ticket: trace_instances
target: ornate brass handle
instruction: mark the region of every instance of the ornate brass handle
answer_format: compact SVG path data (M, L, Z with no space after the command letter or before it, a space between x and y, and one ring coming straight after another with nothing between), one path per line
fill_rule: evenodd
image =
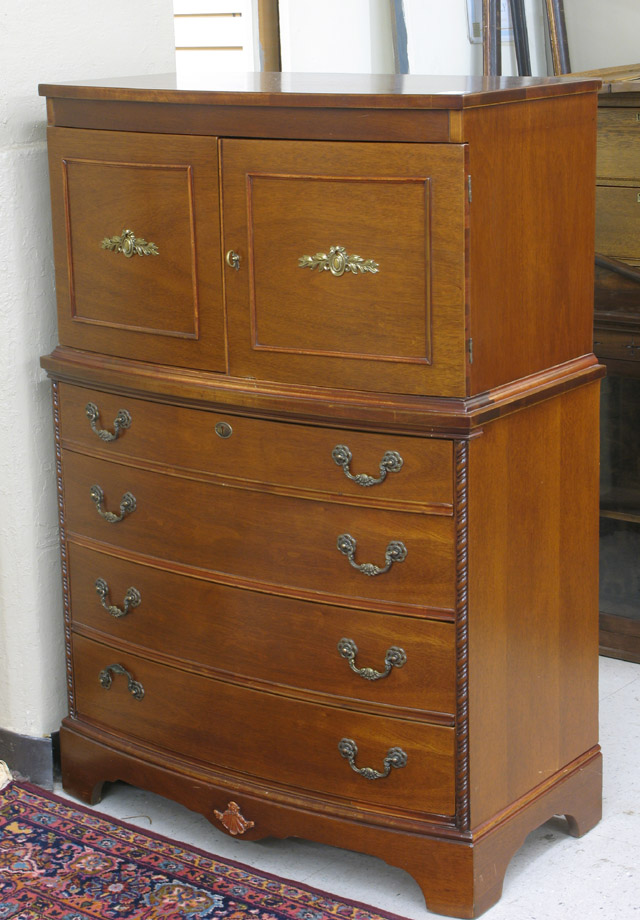
M403 467L403 458L395 451L386 451L379 464L380 475L376 478L366 474L362 473L354 475L350 472L349 468L352 458L352 454L347 445L338 444L332 451L332 457L335 463L342 468L347 478L361 486L368 487L382 483L385 479L388 472L397 472Z
M106 429L101 429L96 426L99 421L100 415L99 409L95 403L89 402L85 408L86 415L89 420L92 431L103 441L108 442L113 441L117 439L121 431L129 428L131 424L132 420L130 413L125 409L118 410L114 422L114 431L112 432Z
M298 266L302 268L318 269L319 272L330 271L332 275L338 277L349 272L355 274L378 273L379 269L378 263L371 259L364 259L358 255L349 255L343 246L332 246L327 253L319 252L312 256L306 255L299 257Z
M136 499L132 493L126 492L123 496L120 503L120 515L107 511L102 506L104 499L104 495L103 491L99 485L93 485L90 490L90 496L96 505L98 512L104 520L110 523L114 523L122 521L125 516L133 512L136 508Z
M128 614L130 610L140 605L141 601L141 593L134 587L128 588L124 597L123 608L108 604L109 592L109 587L106 581L99 577L95 582L95 588L104 609L115 618L119 618Z
M159 251L156 244L148 242L142 238L137 238L132 230L125 228L120 236L106 237L102 240L101 247L103 249L123 254L126 258L131 258L135 255L143 256L148 255L159 256Z
M143 686L139 682L135 681L130 673L120 664L112 664L101 671L99 675L99 681L102 687L108 690L111 686L113 681L112 674L120 674L126 676L128 683L128 690L135 699L140 700L144 697L145 693Z
M387 777L393 767L397 769L406 766L408 758L406 753L399 747L394 747L389 749L383 762L384 770L381 772L369 767L359 768L355 765L355 761L358 751L357 745L352 739L346 738L342 738L338 745L338 750L342 757L348 760L352 770L367 779L373 780Z
M373 681L387 677L393 667L401 668L406 662L407 656L403 649L399 647L393 646L388 649L385 655L385 670L381 672L369 667L359 668L355 667L355 658L358 652L357 644L351 639L347 638L342 638L339 642L337 647L341 656L347 660L352 671L366 680Z
M399 541L392 541L387 546L385 554L385 567L379 567L371 563L367 563L359 564L355 562L354 557L357 545L356 541L350 534L346 533L339 536L337 540L337 549L347 557L352 567L364 574L370 576L375 576L388 572L394 562L403 562L407 555L407 550L404 544Z

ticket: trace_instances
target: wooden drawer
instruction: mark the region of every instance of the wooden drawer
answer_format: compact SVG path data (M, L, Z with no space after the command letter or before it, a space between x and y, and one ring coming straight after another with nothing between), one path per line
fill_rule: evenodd
M454 759L454 729L410 720L384 717L300 701L294 698L243 688L150 661L76 635L72 643L78 717L164 749L223 769L356 802L415 812L451 815L455 812ZM391 748L400 747L407 755L406 766L390 770L389 776L373 781L356 774L339 752L338 745L342 738L352 739L358 747L356 766L383 770L383 760ZM141 700L130 693L126 676L114 673L110 690L100 685L100 672L114 664L120 664L145 691Z
M377 601L452 609L455 603L455 547L453 518L435 515L430 516L308 500L266 492L215 485L198 480L154 473L64 451L65 513L68 530L134 552L254 582L267 583L280 591L307 592L366 599L366 606ZM337 548L338 537L349 533L357 542L355 562L384 566L388 544L400 540L408 550L404 561L393 563L388 571L373 578L356 570ZM115 515L126 492L135 496L136 509L114 524L107 522L99 514L90 492L95 483L104 493L103 508Z
M596 189L596 251L632 263L640 262L640 184L636 187L616 186L601 186Z
M81 451L88 450L109 459L151 461L166 467L209 472L226 481L240 480L269 484L288 491L323 492L368 502L388 504L407 503L450 513L453 500L453 457L451 441L356 432L330 428L319 428L233 416L148 402L60 384L61 436L64 444ZM130 426L119 430L117 439L105 442L92 431L85 411L90 403L99 409L99 420L93 424L99 430L115 431L114 420L123 409L130 415ZM363 487L346 476L343 468L334 461L331 453L340 445L346 446L352 455L349 472L385 479L375 485ZM381 461L387 452L398 453L401 466L395 471L381 470Z
M225 266L231 374L243 377L383 392L464 396L466 391L465 285L465 214L467 190L463 144L384 144L242 140L225 138L221 142L224 249L239 254L238 270Z
M60 344L146 361L226 371L225 331L221 287L217 146L214 138L48 128ZM143 254L104 248L102 243L129 231L136 236ZM155 245L155 251L149 253L143 243Z
M629 332L620 332L596 329L594 335L594 350L599 358L605 358L629 361L640 361L640 335Z
M640 180L640 108L624 107L606 108L601 105L598 111L597 175L601 178Z
M125 642L224 674L234 674L249 681L262 681L389 706L454 714L456 705L455 626L451 623L341 608L239 589L141 565L71 543L68 550L72 620L76 628L99 631L107 641ZM388 650L399 646L407 656L404 664L393 666L386 677L372 681L355 674L337 648L341 639L351 639L358 648L354 667L372 667L383 674ZM116 606L123 612L128 591L134 603L124 615L112 616L103 607ZM105 581L108 591L96 592L97 579ZM132 587L139 593L140 602L131 591Z

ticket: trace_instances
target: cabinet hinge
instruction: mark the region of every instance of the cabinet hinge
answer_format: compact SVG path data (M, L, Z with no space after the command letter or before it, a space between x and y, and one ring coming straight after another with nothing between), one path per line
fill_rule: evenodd
M471 365L473 362L473 340L470 336L467 343L469 364Z
M468 200L470 204L472 201L472 179L470 174L468 174L467 179L467 184Z

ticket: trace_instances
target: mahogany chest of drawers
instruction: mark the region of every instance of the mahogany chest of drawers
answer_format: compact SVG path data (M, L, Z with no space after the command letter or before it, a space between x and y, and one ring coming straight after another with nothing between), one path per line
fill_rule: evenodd
M174 798L244 839L296 835L376 854L414 874L432 911L475 917L498 899L507 863L528 832L556 813L567 815L572 834L586 832L600 817L601 778L597 728L598 363L591 352L596 82L531 79L332 77L258 74L223 78L217 87L178 90L170 79L46 86L60 346L42 361L54 385L70 713L61 730L64 788L94 803L105 781L124 780Z

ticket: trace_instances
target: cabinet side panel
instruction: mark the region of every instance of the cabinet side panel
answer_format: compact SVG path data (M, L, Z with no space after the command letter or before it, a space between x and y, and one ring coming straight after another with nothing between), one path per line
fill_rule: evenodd
M596 95L583 95L477 109L465 114L466 138L469 142L469 166L472 183L472 201L470 205L470 334L473 339L473 363L470 368L472 393L478 393L592 352L592 328L595 191Z
M598 619L597 614L598 549L598 384L591 384L488 425L483 435L470 444L469 487L469 653L471 826L476 827L597 744Z

